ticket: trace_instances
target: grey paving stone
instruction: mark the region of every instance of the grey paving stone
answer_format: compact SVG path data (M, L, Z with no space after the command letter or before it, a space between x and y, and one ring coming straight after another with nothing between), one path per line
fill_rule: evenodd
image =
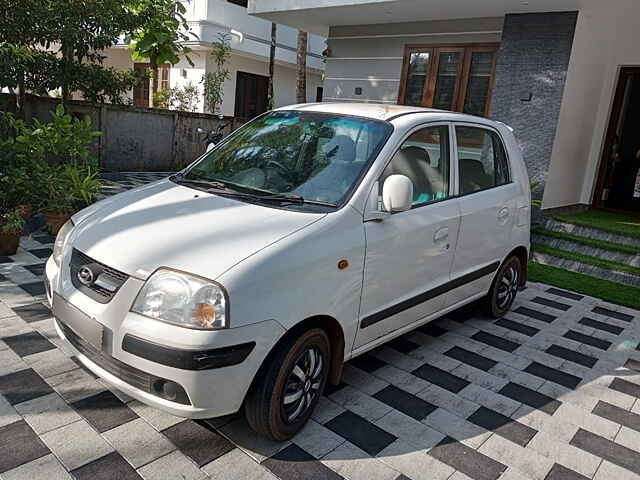
M72 470L82 466L100 458L113 451L113 448L83 420L78 421L41 435L42 440L63 464L68 470Z
M640 474L640 453L623 446L592 433L585 430L580 429L571 441L570 444L586 451L596 456L603 458L636 474Z
M26 369L2 376L0 376L0 393L13 405L20 403L51 393L53 389L36 373L31 369Z
M391 407L360 391L350 386L346 386L328 397L346 409L352 411L362 417L372 421L379 419L390 411Z
M539 432L532 440L528 446L531 449L578 473L590 478L594 475L601 462L601 458L564 442L557 441L556 439L546 432Z
M85 418L98 432L103 433L125 423L129 422L138 418L137 414L130 409L123 403L110 391L105 391L72 403L73 408Z
M451 437L467 445L472 448L477 448L491 436L491 432L484 428L474 424L443 409L438 409L426 418L423 422L444 435Z
M640 476L633 473L626 469L625 469L606 460L603 460L595 476L594 475L594 480L610 480L614 479L635 480L640 480Z
M82 418L68 405L64 401L56 392L15 405L15 409L27 422L36 433L42 434L77 421Z
M532 480L543 480L551 469L554 462L550 459L528 448L524 448L497 435L492 435L479 449L478 451L522 473Z
M428 452L429 455L477 480L497 480L506 469L505 465L449 437L447 437L438 445Z
M171 480L175 479L188 480L203 480L208 476L189 459L179 451L174 451L138 469L138 474L146 480ZM252 476L247 476L244 480L255 478Z
M157 430L161 431L185 420L184 418L178 417L143 403L136 400L134 400L126 405L138 415L143 418Z
M262 480L276 480L275 476L263 466L259 464L241 450L236 448L227 453L215 461L203 466L202 470L211 478L215 480L245 480L249 479Z
M324 426L310 419L299 433L291 440L297 445L317 459L322 457L345 441L343 437L333 432Z
M41 376L45 379L54 376L76 369L77 365L67 356L63 352L56 348L56 349L45 351L24 357L23 359L26 364L37 372Z
M23 419L19 421L0 427L0 474L13 469L50 453L48 448L44 445L42 441Z
M118 452L113 452L80 467L72 472L71 472L76 480L109 480L113 479L124 480L137 480L142 478L139 475L122 457Z
M14 407L0 394L0 427L13 423L21 419L21 417L16 411Z
M265 460L262 464L278 477L284 480L296 480L300 478L312 478L322 480L342 480L341 476L320 462L314 459L310 454L294 444L288 446L271 457Z
M68 402L74 402L101 392L105 390L106 388L89 375L82 369L78 368L52 377L47 378L47 382Z
M135 468L142 466L175 450L175 446L164 436L158 432L142 419L138 419L130 421L103 433L103 435L110 444Z
M439 443L446 435L398 411L393 410L375 423L376 425L386 432L390 433L396 437L404 440L420 449L430 449Z
M622 445L635 451L640 451L640 431L629 428L623 425L615 438L615 442Z
M22 465L9 471L2 473L3 480L36 480L40 479L55 480L63 480L72 479L71 475L67 472L54 455L49 454Z
M203 465L210 462L223 455L234 448L230 441L212 429L189 419L166 429L162 432L172 443L199 466Z
M289 442L277 442L255 434L250 428L244 418L240 418L220 428L219 432L232 442L235 445L256 461L261 462L265 459L273 455L286 446ZM176 444L180 450L186 453L184 448L180 445ZM176 429L182 424L179 424L171 428Z
M351 480L397 480L399 473L379 460L370 456L365 452L349 442L345 442L339 446L324 457L321 462L346 479Z
M505 438L521 446L525 447L536 434L537 430L520 423L500 413L482 406L468 418L468 421L485 429L492 431Z
M373 424L364 418L357 415L347 410L325 424L328 429L341 436L371 455L376 455L394 441L397 437Z
M455 469L436 459L428 455L422 450L417 450L410 444L400 439L392 443L377 455L378 459L412 480L447 480L455 471Z
M588 480L590 477L585 476L560 464L556 463L552 468L545 480Z
M621 408L603 401L599 401L592 413L634 430L640 432L640 415Z
M313 413L311 418L318 423L323 424L335 417L346 410L343 407L336 403L330 400L326 397L322 396L319 400Z

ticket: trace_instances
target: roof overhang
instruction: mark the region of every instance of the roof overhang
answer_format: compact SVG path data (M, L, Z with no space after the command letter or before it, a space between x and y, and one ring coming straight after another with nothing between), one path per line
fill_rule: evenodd
M525 13L579 10L583 0L249 0L249 13L274 22L284 24L327 37L329 27L334 26L376 24L487 17L498 17L510 13Z

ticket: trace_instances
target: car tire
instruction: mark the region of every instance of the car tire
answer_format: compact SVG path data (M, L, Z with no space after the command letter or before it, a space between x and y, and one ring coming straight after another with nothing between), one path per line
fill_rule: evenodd
M501 318L509 311L512 306L519 288L523 272L522 264L517 256L509 256L503 263L495 276L490 290L485 300L485 309L488 315L494 318Z
M244 412L249 425L258 433L277 441L283 441L292 438L304 425L312 413L325 387L330 366L330 345L328 337L323 329L314 328L279 345L269 361L259 372L245 401Z

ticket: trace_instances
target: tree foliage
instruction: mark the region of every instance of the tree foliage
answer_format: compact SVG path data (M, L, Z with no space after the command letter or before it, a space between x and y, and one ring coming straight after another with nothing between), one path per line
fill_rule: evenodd
M75 91L80 91L89 101L120 103L124 100L124 93L131 89L139 79L133 71L123 72L103 66L104 50L127 38L135 41L134 51L158 63L177 63L179 53L186 53L189 49L182 44L187 38L189 27L184 16L184 5L175 0L0 0L0 72L0 88L5 87L18 92L18 106L23 103L21 98L27 91L42 94L60 88L64 102Z
M211 113L216 113L223 100L223 84L231 76L229 71L225 66L231 54L231 49L229 35L225 33L219 33L217 41L213 43L210 56L216 66L216 70L212 72L208 72L203 75L201 82L204 88L205 105Z
M193 63L188 55L191 50L185 43L193 38L185 16L186 8L180 0L136 0L134 10L136 16L144 18L145 22L141 27L133 31L129 37L135 58L142 59L149 59L152 77L152 93L154 97L158 90L158 70L160 65L167 63L174 65L180 61L179 55L183 53L188 61L193 67Z

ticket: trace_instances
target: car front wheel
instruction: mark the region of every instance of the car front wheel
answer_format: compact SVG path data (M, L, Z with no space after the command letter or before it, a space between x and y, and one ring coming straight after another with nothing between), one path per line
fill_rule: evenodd
M297 338L292 338L278 346L269 364L259 372L254 384L245 401L245 415L250 426L257 432L278 441L288 440L302 428L312 413L326 384L330 363L330 347L328 337L322 329L315 328L305 332Z

